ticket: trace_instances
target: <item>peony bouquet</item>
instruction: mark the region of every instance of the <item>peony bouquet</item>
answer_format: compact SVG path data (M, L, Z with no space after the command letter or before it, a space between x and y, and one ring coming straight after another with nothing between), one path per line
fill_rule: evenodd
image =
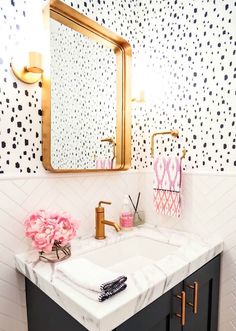
M24 222L25 226L25 233L27 237L32 239L32 245L40 252L51 252L54 245L57 246L64 246L68 244L76 235L76 231L78 227L78 222L72 219L71 215L64 212L60 214L47 211L43 210L38 210L30 215Z

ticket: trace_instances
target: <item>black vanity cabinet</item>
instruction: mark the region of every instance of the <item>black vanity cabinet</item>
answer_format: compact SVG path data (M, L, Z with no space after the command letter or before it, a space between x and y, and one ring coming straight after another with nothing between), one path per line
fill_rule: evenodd
M186 324L183 329L185 331L216 331L218 328L218 316L219 294L220 263L220 256L218 256L184 280L183 284L186 295ZM199 287L198 290L196 313L194 315L193 308L195 307L189 306L189 301L192 305L194 302L194 284L196 281Z
M112 331L217 331L218 318L219 285L220 263L220 254L166 293ZM26 294L27 304L28 324L28 331L85 331L87 329L74 319L36 286L26 279Z
M220 255L219 255L188 277L183 281L132 317L120 326L115 329L117 331L216 331L218 327L218 313L219 291L220 259Z
M182 290L182 284L179 284L149 305L143 309L121 325L114 330L117 331L172 331L170 330L178 331L182 330L179 317L173 315L173 311L175 310L177 314L181 314L181 304L180 300L176 297Z

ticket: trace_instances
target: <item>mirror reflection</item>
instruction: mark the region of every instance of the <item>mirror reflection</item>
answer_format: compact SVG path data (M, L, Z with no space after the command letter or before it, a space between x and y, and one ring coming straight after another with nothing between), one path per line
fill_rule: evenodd
M131 114L130 109L131 103L131 61L132 53L130 44L120 36L107 29L59 0L50 0L50 56L51 70L50 77L43 74L43 96L42 100L43 112L43 121L42 125L43 137L43 164L46 169L53 172L72 172L109 170L126 170L130 167L131 159Z
M51 18L50 20L51 60L51 164L54 169L108 169L115 168L116 140L116 57L113 50L91 39Z

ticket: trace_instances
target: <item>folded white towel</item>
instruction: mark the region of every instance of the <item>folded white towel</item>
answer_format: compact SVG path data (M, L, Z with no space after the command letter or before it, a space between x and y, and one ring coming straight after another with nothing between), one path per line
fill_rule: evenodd
M78 259L69 261L62 264L57 267L56 277L74 288L93 300L103 301L125 289L127 286L124 281L128 280L126 276L120 276L116 273L92 263L84 258L78 258Z

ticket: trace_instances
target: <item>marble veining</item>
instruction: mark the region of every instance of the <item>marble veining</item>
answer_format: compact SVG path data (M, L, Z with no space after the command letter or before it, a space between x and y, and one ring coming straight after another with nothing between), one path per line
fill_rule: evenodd
M172 244L177 246L174 252L139 269L128 274L127 289L110 299L102 303L96 302L91 300L75 290L64 282L56 277L56 265L45 263L38 260L38 255L36 251L30 251L17 255L15 259L16 263L16 268L36 285L52 299L90 331L110 331L119 325L159 297L198 269L217 255L223 251L223 243L218 237L201 237L195 234L181 232L170 229L157 227L150 225L146 225L134 229L128 233L123 232L117 233L113 230L107 231L107 238L102 241L95 240L92 236L83 237L73 240L72 245L72 259L91 251L134 237L145 237L160 242Z

